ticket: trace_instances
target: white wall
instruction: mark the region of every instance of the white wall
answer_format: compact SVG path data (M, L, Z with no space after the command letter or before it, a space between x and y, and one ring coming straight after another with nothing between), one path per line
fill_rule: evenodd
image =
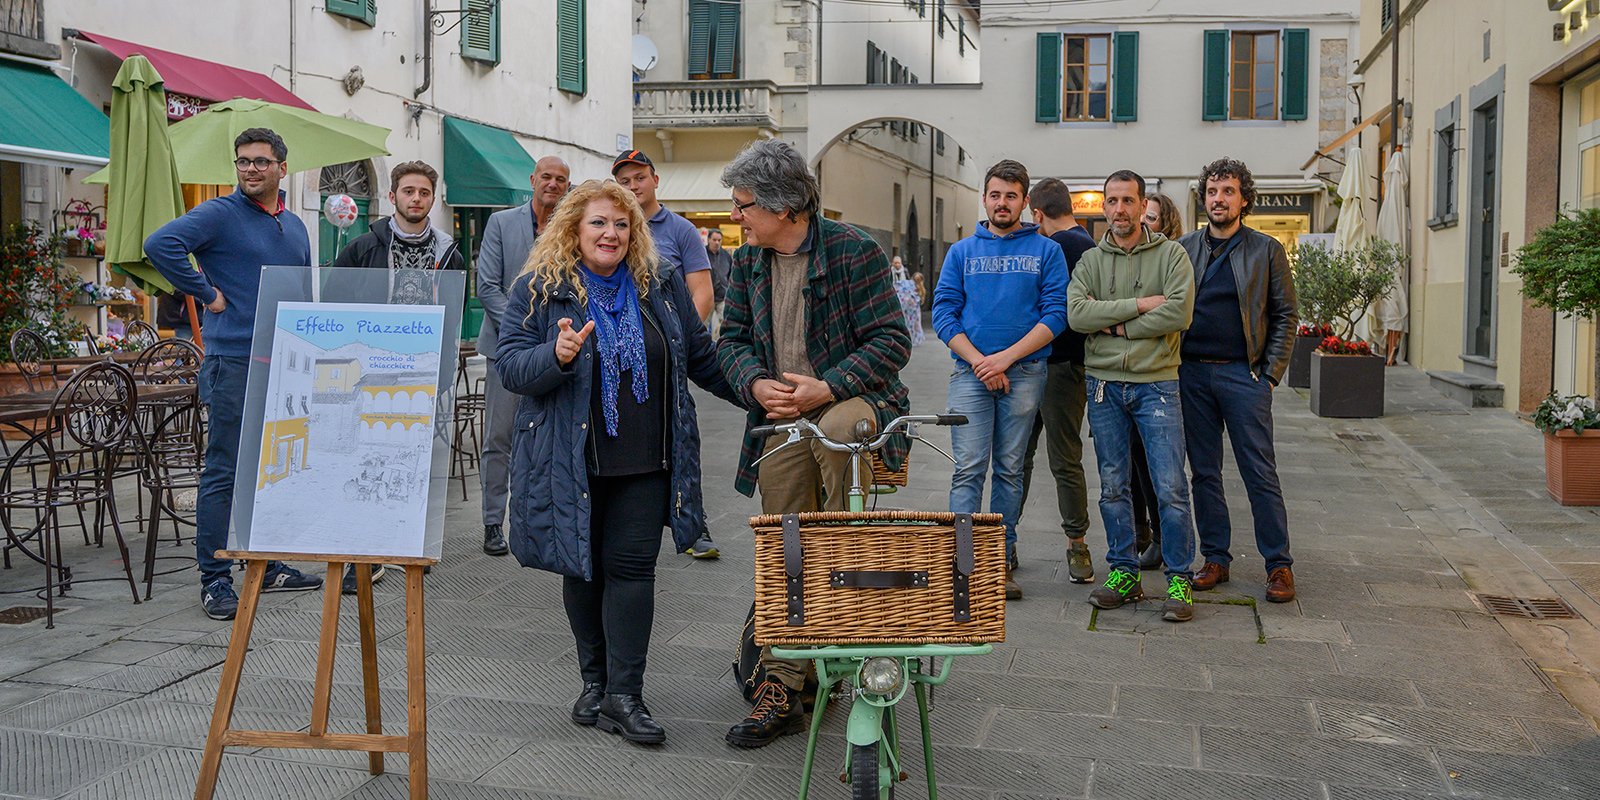
M573 166L573 177L606 175L620 137L631 139L628 0L587 0L588 93L580 97L555 89L554 4L540 0L504 0L501 7L501 63L489 65L461 58L459 29L434 37L432 87L418 99L424 107L414 121L411 100L425 73L419 59L425 32L421 0L379 2L375 27L325 12L319 2L221 3L208 0L125 0L118 2L58 2L46 4L47 38L60 44L76 90L98 104L109 104L110 82L121 62L94 44L61 38L62 28L81 29L266 74L323 113L348 116L390 128L388 160L378 163L380 183L387 189L386 165L419 158L442 169L442 115L447 114L511 130L532 155L560 154ZM317 200L314 172L292 181L295 205L314 230ZM352 96L346 93L341 78L359 65L366 84ZM434 215L447 228L448 215L441 203ZM450 0L435 0L435 7L460 8Z
M752 80L770 80L779 84L809 83L816 56L807 52L815 34L815 0L782 3L771 0L743 0L741 13L740 78ZM648 36L658 49L658 61L642 79L653 82L687 81L686 59L689 28L688 3L684 0L627 0L637 21L631 32Z
M920 82L969 83L979 78L978 27L962 2L947 0L945 14L949 22L941 39L937 34L936 15L938 0L925 0L926 13L921 17L901 0L886 0L877 4L851 3L824 3L821 24L822 84L861 84L866 79L866 43L870 41L915 74ZM957 17L966 16L966 34L975 43L962 53L957 40Z

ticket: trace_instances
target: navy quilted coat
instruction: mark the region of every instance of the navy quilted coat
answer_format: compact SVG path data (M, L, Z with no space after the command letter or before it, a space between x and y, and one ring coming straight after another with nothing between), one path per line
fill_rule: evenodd
M495 364L505 388L522 396L516 416L510 466L509 545L522 565L588 580L593 576L590 543L591 513L588 480L588 435L597 422L590 419L596 340L590 336L578 357L563 368L553 352L560 318L571 318L573 329L580 329L591 317L571 286L560 286L534 303L529 275L522 275L512 284L506 319L499 332ZM743 409L743 402L725 380L717 362L714 342L698 317L682 278L674 269L652 284L643 310L656 321L667 339L669 368L667 404L673 413L669 434L671 489L668 521L679 553L685 551L699 536L703 514L699 431L689 381Z

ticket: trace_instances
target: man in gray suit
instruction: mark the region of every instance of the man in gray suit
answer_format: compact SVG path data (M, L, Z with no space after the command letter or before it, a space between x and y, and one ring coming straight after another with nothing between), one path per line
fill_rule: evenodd
M528 203L492 214L488 220L477 261L477 292L485 313L476 348L489 360L486 378L485 440L483 444L480 471L484 532L483 551L500 557L510 551L502 530L508 491L508 460L518 396L504 388L494 365L498 329L507 315L507 293L511 284L520 273L537 236L570 186L568 165L560 157L547 156L538 160L530 180L534 195Z

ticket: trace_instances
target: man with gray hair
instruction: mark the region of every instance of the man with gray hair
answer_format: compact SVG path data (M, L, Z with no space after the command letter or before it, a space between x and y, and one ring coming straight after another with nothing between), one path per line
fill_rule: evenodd
M910 356L910 337L894 290L889 262L880 246L866 232L820 215L820 188L801 153L780 140L759 140L746 147L723 171L721 182L732 190L732 220L741 226L746 244L735 253L717 350L723 373L750 407L747 428L806 417L835 439L849 440L858 421L869 420L878 428L909 409L908 391L897 375ZM747 497L760 487L762 511L768 514L845 509L849 458L814 445L792 447L755 465L756 459L783 440L763 441L746 434L734 487ZM729 744L758 748L804 727L800 696L810 663L777 659L764 649L759 669L743 677L754 710L726 734ZM899 441L884 448L882 456L892 470L903 460L907 445Z

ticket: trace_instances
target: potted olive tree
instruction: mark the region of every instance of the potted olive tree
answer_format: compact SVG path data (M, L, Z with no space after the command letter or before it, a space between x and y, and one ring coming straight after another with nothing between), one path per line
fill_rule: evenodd
M1321 337L1309 357L1310 403L1312 412L1325 417L1373 417L1382 415L1384 394L1384 359L1370 354L1370 349L1354 335L1358 321L1366 308L1392 291L1394 272L1402 266L1405 257L1397 245L1380 239L1357 248L1336 251L1317 245L1306 245L1298 249L1295 279L1301 315Z
M1522 279L1522 294L1536 305L1573 316L1594 317L1600 314L1600 208L1565 212L1518 250L1514 272ZM1593 397L1550 395L1539 405L1533 422L1545 435L1547 490L1558 502L1568 505L1600 505L1600 422ZM1600 378L1600 325L1596 327L1596 375Z
M12 358L9 345L12 334L23 327L39 332L52 349L51 356L71 355L72 349L70 343L78 327L69 314L75 290L75 277L63 262L63 241L60 235L48 235L32 224L18 223L6 228L0 238L0 395L24 391L26 384Z

